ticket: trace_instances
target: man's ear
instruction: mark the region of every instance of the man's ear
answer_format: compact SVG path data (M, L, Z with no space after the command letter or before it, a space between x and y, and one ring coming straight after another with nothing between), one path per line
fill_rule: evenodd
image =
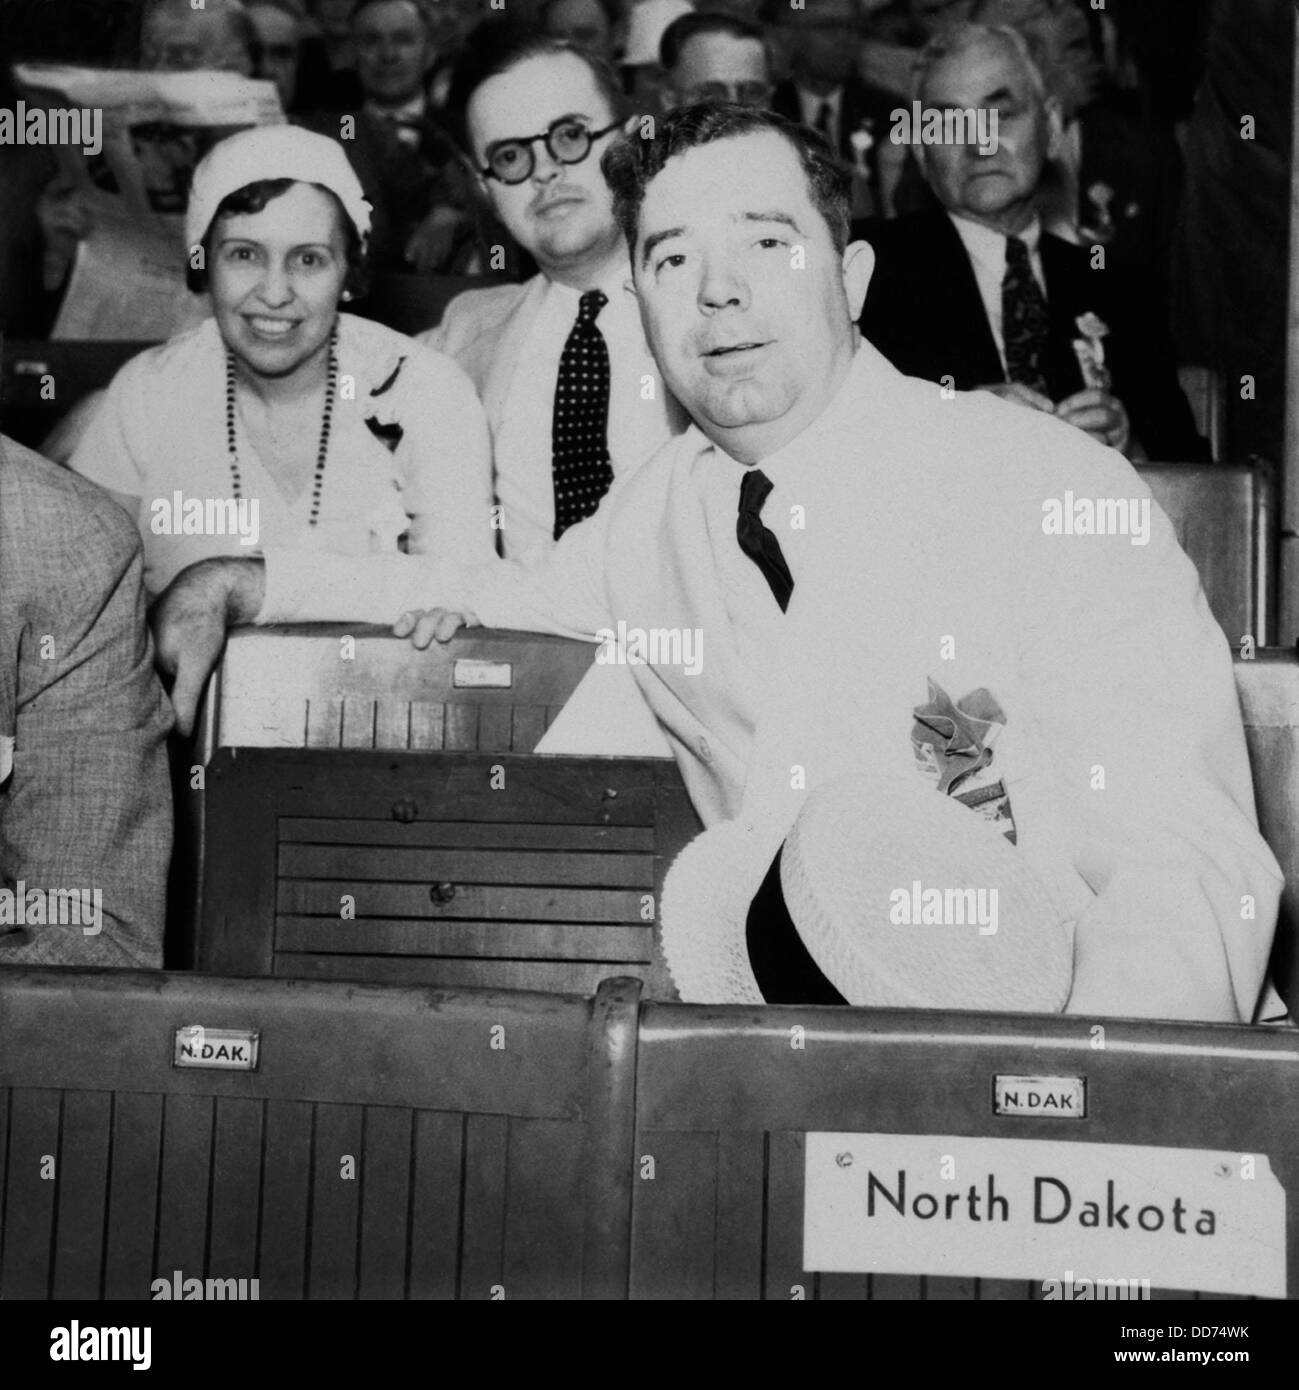
M843 252L842 265L843 282L851 317L854 322L860 317L869 285L875 269L875 254L872 247L866 241L854 241Z
M1058 97L1048 96L1043 104L1048 124L1048 140L1046 156L1049 161L1056 162L1062 157L1064 149L1064 124L1063 109Z

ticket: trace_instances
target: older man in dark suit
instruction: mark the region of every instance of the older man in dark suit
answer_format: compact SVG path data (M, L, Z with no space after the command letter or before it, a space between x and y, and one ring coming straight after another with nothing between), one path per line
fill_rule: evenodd
M173 837L166 748L173 715L155 674L145 618L140 541L130 520L99 488L0 436L0 965L161 966L166 876Z
M1045 232L1035 203L1040 179L1061 138L1060 113L1022 37L1014 29L970 24L946 32L926 48L918 68L916 97L924 110L982 112L999 123L986 151L971 143L919 144L917 149L926 180L943 207L867 230L879 263L860 321L863 333L901 370L958 390L984 388L1024 405L1055 415L1130 456L1184 462L1208 457L1177 382L1173 350L1156 303L1091 252Z

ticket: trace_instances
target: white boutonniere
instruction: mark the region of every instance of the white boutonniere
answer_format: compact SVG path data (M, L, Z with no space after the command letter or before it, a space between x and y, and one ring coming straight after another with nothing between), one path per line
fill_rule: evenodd
M857 173L863 175L869 175L868 155L876 143L871 122L864 118L848 136L853 155L854 166Z
M1099 179L1087 188L1086 195L1090 207L1088 213L1080 217L1079 233L1086 241L1107 244L1112 240L1116 230L1116 224L1111 208L1115 195L1115 189Z
M1105 363L1104 338L1111 332L1104 321L1092 311L1078 315L1075 321L1080 337L1074 340L1072 345L1076 354L1085 388L1110 391L1111 375Z

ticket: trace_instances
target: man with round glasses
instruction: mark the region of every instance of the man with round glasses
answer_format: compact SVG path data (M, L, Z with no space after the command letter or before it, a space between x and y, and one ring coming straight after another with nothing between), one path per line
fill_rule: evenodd
M625 288L628 272L625 248L599 158L618 136L625 114L623 96L612 70L597 57L560 40L527 41L495 64L470 94L466 112L468 148L484 196L511 235L535 260L541 272L526 283L466 291L449 305L443 320L424 340L454 358L473 378L485 406L493 438L496 490L506 557L527 561L543 555L569 526L594 512L615 475L637 468L686 423L669 397L644 339L635 302Z
M661 102L666 110L701 102L728 102L765 107L770 105L774 90L769 49L762 29L750 21L724 13L703 11L681 16L667 28L660 43L660 60L665 76Z

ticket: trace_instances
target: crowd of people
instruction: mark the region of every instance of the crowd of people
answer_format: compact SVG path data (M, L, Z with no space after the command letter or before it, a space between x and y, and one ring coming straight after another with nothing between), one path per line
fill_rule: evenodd
M628 663L706 827L664 903L663 946L683 998L717 1002L970 1005L1235 1022L1259 1017L1281 879L1257 826L1228 646L1170 529L1128 461L1208 458L1177 380L1175 244L1198 244L1178 215L1196 72L1145 74L1140 30L1077 0L731 0L697 9L683 0L559 0L479 9L460 0L144 1L124 60L154 70L228 70L273 81L290 123L234 133L204 156L189 188L183 253L210 317L132 360L78 418L63 471L9 445L0 467L0 882L104 878L117 836L136 856L118 927L99 936L0 925L0 961L161 962L165 707L148 667L142 593L150 601L156 660L184 735L232 623L381 622L422 648L476 622L595 639L622 626L704 634L702 665ZM36 151L4 217L2 309L18 333L52 311L94 218L80 186L42 173ZM935 959L880 931L896 882L999 887L1001 924ZM362 317L369 273L467 276L439 320L414 338ZM1043 518L1078 497L1125 510L1123 534L1063 535ZM95 775L102 833L85 835L83 723L116 747ZM826 826L848 826L851 874L817 860ZM176 525L185 501L226 506L238 526ZM28 515L49 515L40 557L16 535L11 493ZM49 632L54 664L14 635ZM953 115L982 117L956 139Z

